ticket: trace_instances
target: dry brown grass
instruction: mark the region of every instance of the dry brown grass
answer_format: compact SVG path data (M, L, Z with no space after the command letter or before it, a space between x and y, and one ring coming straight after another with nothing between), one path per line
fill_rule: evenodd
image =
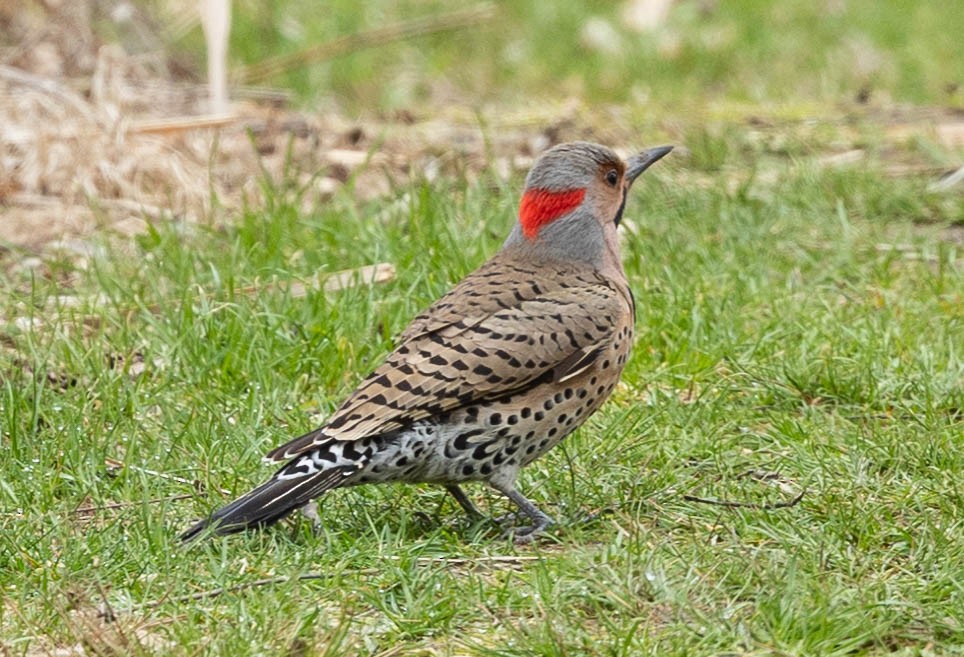
M534 155L554 142L584 137L612 143L634 143L636 135L623 109L588 108L573 98L535 109L505 108L485 119L461 105L432 108L432 116L407 113L349 119L330 112L308 113L290 109L285 91L234 87L232 113L226 117L206 115L206 94L199 77L163 45L193 20L190 6L167 8L178 20L156 21L133 6L126 22L136 26L137 44L103 42L91 25L95 18L111 11L112 3L83 0L67 3L27 3L27 12L0 5L0 23L5 35L0 64L0 250L13 247L28 254L56 248L75 260L92 250L90 236L114 233L126 237L142 232L152 220L218 223L237 214L240 206L261 207L263 177L301 187L307 211L351 181L353 194L362 201L387 194L395 182L450 173L471 175L484 169L504 178L528 167ZM870 118L883 127L884 145L874 157L885 157L894 176L926 175L941 189L960 185L960 174L923 161L906 146L922 137L949 149L962 144L962 118L948 111L923 108ZM828 124L838 127L838 145L813 157L818 167L864 166L869 153L861 147L861 135L838 117L823 123L770 120L745 112L728 120L742 123L744 139L779 151L786 140L808 140L808 133ZM664 121L661 130L683 145L677 155L686 156L685 144L695 127L683 117ZM701 185L700 171L690 171L687 183ZM717 184L721 172L714 172L706 184Z

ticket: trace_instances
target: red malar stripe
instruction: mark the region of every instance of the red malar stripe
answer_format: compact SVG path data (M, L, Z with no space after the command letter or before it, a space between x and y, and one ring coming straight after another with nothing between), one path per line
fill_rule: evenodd
M519 216L522 229L526 238L531 240L535 238L542 227L559 217L571 211L581 204L585 195L585 189L576 189L559 192L552 192L541 189L532 189L525 192L520 203Z

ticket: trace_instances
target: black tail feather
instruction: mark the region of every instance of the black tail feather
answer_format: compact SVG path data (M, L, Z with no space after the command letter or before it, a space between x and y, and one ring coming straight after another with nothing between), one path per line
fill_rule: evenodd
M225 535L259 527L271 525L325 492L342 484L347 474L356 471L351 467L345 466L323 470L301 476L282 478L289 466L285 466L268 481L211 514L208 518L195 524L178 537L181 542L192 541L210 527L216 535Z
M285 461L293 458L305 452L314 446L325 442L326 436L323 427L309 432L291 440L284 444L271 450L263 457L266 461L276 463Z

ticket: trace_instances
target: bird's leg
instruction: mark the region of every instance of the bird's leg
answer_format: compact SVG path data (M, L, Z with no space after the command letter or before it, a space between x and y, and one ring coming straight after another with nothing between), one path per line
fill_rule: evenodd
M323 530L323 525L321 517L318 510L317 500L312 500L301 507L301 512L304 517L310 521L311 525L312 531L316 536L321 534Z
M500 525L516 522L525 515L517 511L508 511L510 512L493 517L492 521Z
M490 481L489 484L516 504L522 512L530 518L532 522L531 526L507 528L505 535L511 535L515 543L526 543L530 542L550 525L554 523L553 519L539 509L536 505L517 490L512 483Z
M475 520L482 518L483 514L480 512L457 484L446 484L445 488L465 511L469 517Z

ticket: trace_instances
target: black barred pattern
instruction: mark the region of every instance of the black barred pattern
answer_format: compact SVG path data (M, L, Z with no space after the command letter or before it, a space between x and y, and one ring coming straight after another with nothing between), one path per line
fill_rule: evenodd
M402 335L400 345L331 416L327 425L270 452L266 458L273 461L286 461L330 441L353 440L393 432L471 404L512 395L541 384L547 377L564 382L584 371L609 344L630 313L627 293L588 267L551 262L521 264L497 255L417 318Z
M518 471L575 430L610 396L626 363L632 345L635 305L619 260L616 230L631 180L671 149L665 146L631 157L629 169L609 148L580 142L557 146L541 156L527 179L527 189L585 192L585 200L577 208L545 225L535 237L525 237L517 224L502 251L417 317L400 337L399 346L337 409L327 424L272 451L266 459L288 462L267 482L198 523L181 537L188 540L213 523L220 534L274 522L329 489L375 482L423 482L443 484L467 512L477 513L458 483L480 479L510 498L533 523L514 535L518 539L542 531L552 520L514 488ZM623 178L621 185L609 178L614 173Z
M181 538L189 540L214 523L217 533L230 533L247 527L268 525L332 488L384 482L455 484L473 481L513 483L519 470L542 455L578 427L609 397L617 382L632 344L632 319L627 302L621 305L605 335L584 345L580 338L597 337L600 326L608 326L590 313L576 330L566 326L537 333L523 333L524 341L507 331L499 346L488 349L465 340L459 342L441 341L429 340L438 345L447 345L445 352L426 352L406 344L392 355L415 352L417 357L389 370L377 369L340 410L329 424L289 443L287 450L303 446L272 479L189 529ZM403 399L421 398L419 409L425 416L399 427L347 441L334 438L343 429L360 424L366 416L356 408L373 405L394 419L381 425L402 424ZM469 367L476 386L483 389L496 373L504 392L478 401L475 391L462 385ZM550 303L540 299L525 303L531 314L549 325L565 322L567 314L540 309ZM499 312L482 333L502 335ZM547 362L546 350L569 351L561 362ZM450 367L449 354L459 354L466 369ZM607 293L592 290L590 298L608 299ZM388 387L397 373L412 372ZM448 391L434 387L439 381L449 383ZM428 367L439 369L431 375L423 375Z

